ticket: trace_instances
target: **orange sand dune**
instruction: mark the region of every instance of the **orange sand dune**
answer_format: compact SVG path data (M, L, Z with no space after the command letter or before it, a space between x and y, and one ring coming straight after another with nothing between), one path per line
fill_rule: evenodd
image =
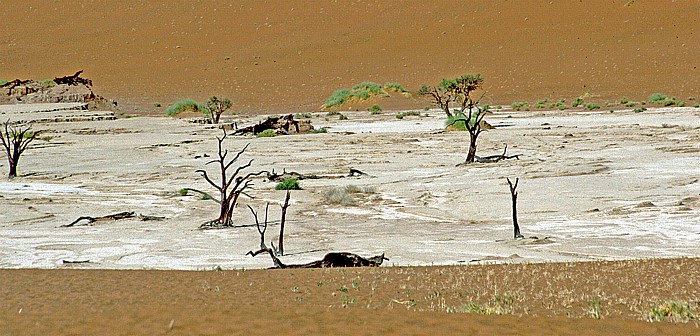
M6 1L0 14L0 79L29 78L53 78L85 69L85 76L94 80L97 92L126 106L149 110L155 101L166 104L185 96L203 100L214 94L233 98L236 111L253 112L307 111L317 109L333 91L362 81L397 82L414 91L422 83L431 83L467 72L484 74L489 102L505 105L517 100L572 98L588 91L602 101L626 98L641 100L658 91L683 99L700 94L700 4L696 1L491 1L317 1L301 0L279 1L61 1ZM423 107L426 101L402 99L378 102L387 107L402 108Z

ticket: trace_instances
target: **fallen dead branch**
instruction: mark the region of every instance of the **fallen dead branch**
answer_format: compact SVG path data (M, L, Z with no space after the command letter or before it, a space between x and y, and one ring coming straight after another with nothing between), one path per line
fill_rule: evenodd
M268 248L253 252L251 251L247 253L254 257L261 253L266 252L270 255L276 268L286 269L287 268L325 268L348 267L380 267L384 260L390 260L383 254L373 257L365 258L354 253L342 252L335 252L327 253L323 258L323 259L303 264L285 264L277 257L272 249Z
M84 225L88 225L96 222L109 221L113 221L137 217L136 212L127 211L117 213L103 216L96 217L86 216L82 216L77 219L69 224L62 225L59 227L72 227L77 225L80 221L85 221ZM143 221L155 221L164 220L166 217L139 214L138 218Z
M520 155L506 155L507 149L507 145L506 143L503 153L499 155L485 156L484 157L478 156L475 157L475 161L481 163L493 163L498 162L502 160L508 159L512 159L514 158L518 160Z
M293 113L281 116L270 116L256 124L240 128L234 130L233 135L239 135L250 134L255 135L269 129L275 131L275 133L285 135L305 133L312 132L314 128L310 121L305 121L295 120Z
M282 174L276 173L274 169L270 172L266 172L268 181L282 182L283 181L291 178L299 180L312 179L337 179L351 177L370 176L370 175L358 169L350 168L347 175L342 174L334 175L326 175L308 174L304 174L296 172L288 172L284 168Z

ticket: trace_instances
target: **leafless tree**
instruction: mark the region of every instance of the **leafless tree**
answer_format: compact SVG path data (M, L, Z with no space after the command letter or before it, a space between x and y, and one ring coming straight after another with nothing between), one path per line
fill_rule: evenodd
M465 124L464 126L470 135L470 143L467 157L464 163L473 163L476 156L477 140L482 130L484 130L482 122L488 111L488 105L480 106L479 104L483 95L478 99L473 99L473 93L482 87L483 83L483 79L480 74L474 75L466 74L453 79L443 79L439 85L430 87L432 86L423 85L418 92L422 96L430 97L435 105L440 108L445 112L448 119L448 126ZM451 107L456 110L454 115L450 110Z
M217 137L218 145L218 158L208 162L207 165L213 163L218 165L220 176L220 182L218 183L212 180L206 170L203 169L197 170L208 183L218 190L219 194L220 215L217 219L204 224L203 226L216 227L229 227L233 225L232 217L234 209L241 195L245 194L245 190L252 186L251 177L264 174L265 171L245 173L242 171L252 165L253 159L251 159L246 163L240 165L234 166L249 146L249 143L231 159L227 161L228 150L224 149L222 145L227 136L226 130L223 130L223 137ZM230 173L229 169L233 169Z
M2 124L2 129L0 129L0 140L5 150L9 165L9 172L8 177L13 178L17 176L17 168L20 157L28 147L30 143L38 137L41 131L33 132L31 130L31 126L24 127L20 126L11 126L9 120L8 120Z
M525 237L520 233L520 228L518 224L517 213L517 198L518 194L517 189L519 178L515 178L515 183L512 183L508 177L506 182L508 182L511 195L512 205L512 214L514 230L514 239L523 238Z
M247 254L254 256L264 252L271 251L275 255L284 255L284 244L283 242L286 219L287 208L289 207L289 203L291 192L287 189L284 202L281 206L281 211L280 228L277 249L272 242L269 249L265 243L265 235L268 224L268 217L269 203L266 204L264 222L261 224L257 213L249 204L248 207L252 214L256 223L256 227L260 235L260 249L254 252L250 250Z

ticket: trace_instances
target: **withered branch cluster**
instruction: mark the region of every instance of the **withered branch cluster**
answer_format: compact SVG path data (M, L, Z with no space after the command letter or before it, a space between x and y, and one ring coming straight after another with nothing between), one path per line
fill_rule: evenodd
M28 147L30 143L40 135L41 131L31 132L31 126L22 127L22 126L10 126L10 121L9 119L2 124L2 128L0 130L0 141L5 151L9 166L8 178L13 178L17 176L17 168L20 157Z

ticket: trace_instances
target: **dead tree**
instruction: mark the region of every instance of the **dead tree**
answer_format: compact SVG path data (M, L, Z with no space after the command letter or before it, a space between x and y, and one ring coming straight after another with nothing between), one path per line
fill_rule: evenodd
M420 95L430 97L435 105L440 108L445 112L448 119L448 127L459 123L463 123L470 136L470 140L468 152L465 163L473 163L476 157L477 141L479 135L484 129L483 119L489 111L488 105L480 106L480 101L483 96L476 100L472 97L473 92L482 87L483 83L483 79L480 74L474 75L466 74L453 79L443 79L439 85L431 87L424 84L418 92ZM449 112L451 107L456 108L456 113Z
M235 207L241 195L245 193L245 190L252 186L251 177L263 174L266 171L248 173L243 176L243 170L252 166L253 158L244 164L237 166L232 172L228 172L237 162L249 146L249 143L231 159L227 161L228 150L224 149L222 145L227 136L226 130L223 130L223 137L217 137L218 145L218 158L205 164L217 163L221 179L219 183L214 182L209 176L206 170L202 169L195 171L200 173L205 180L219 192L219 197L220 213L218 218L202 225L202 227L228 227L233 226L232 215Z
M519 182L519 178L515 179L514 185L508 177L506 182L508 182L511 195L512 205L512 214L514 230L514 239L523 238L525 237L520 233L520 228L518 224L517 213L517 198L518 194L516 190Z
M87 86L92 86L93 82L89 79L81 78L80 76L84 70L80 70L73 75L61 77L57 77L53 80L56 84L61 85L61 84L74 85L83 84Z
M8 120L3 123L3 127L0 131L0 140L5 150L9 165L9 172L8 177L13 178L17 176L17 168L20 157L28 147L31 142L37 138L41 131L33 132L31 130L31 126L24 127L18 126L10 126L10 121Z
M258 215L249 204L248 207L252 214L256 223L256 227L260 235L260 249L254 252L250 251L245 255L250 255L254 257L259 254L270 250L275 255L284 255L284 246L283 242L287 208L289 207L289 203L291 192L287 189L284 202L281 206L281 210L280 229L278 242L278 246L276 249L273 243L269 249L265 243L265 235L268 224L268 217L269 203L266 204L264 221L261 226Z
M232 102L227 98L220 99L215 96L211 96L206 105L209 112L209 116L213 124L218 124L220 119L221 115L232 106Z
M287 209L289 207L289 203L291 192L292 191L288 190L287 189L284 202L282 206L280 207L282 208L280 224L280 230L279 234L278 247L279 253L280 255L284 255L284 247L283 243L284 233L285 222Z
M514 159L519 160L519 155L506 155L507 151L507 145L506 143L503 153L499 155L483 156L485 157L477 156L475 157L475 161L481 163L493 163L498 162L502 160L511 159L516 158Z

